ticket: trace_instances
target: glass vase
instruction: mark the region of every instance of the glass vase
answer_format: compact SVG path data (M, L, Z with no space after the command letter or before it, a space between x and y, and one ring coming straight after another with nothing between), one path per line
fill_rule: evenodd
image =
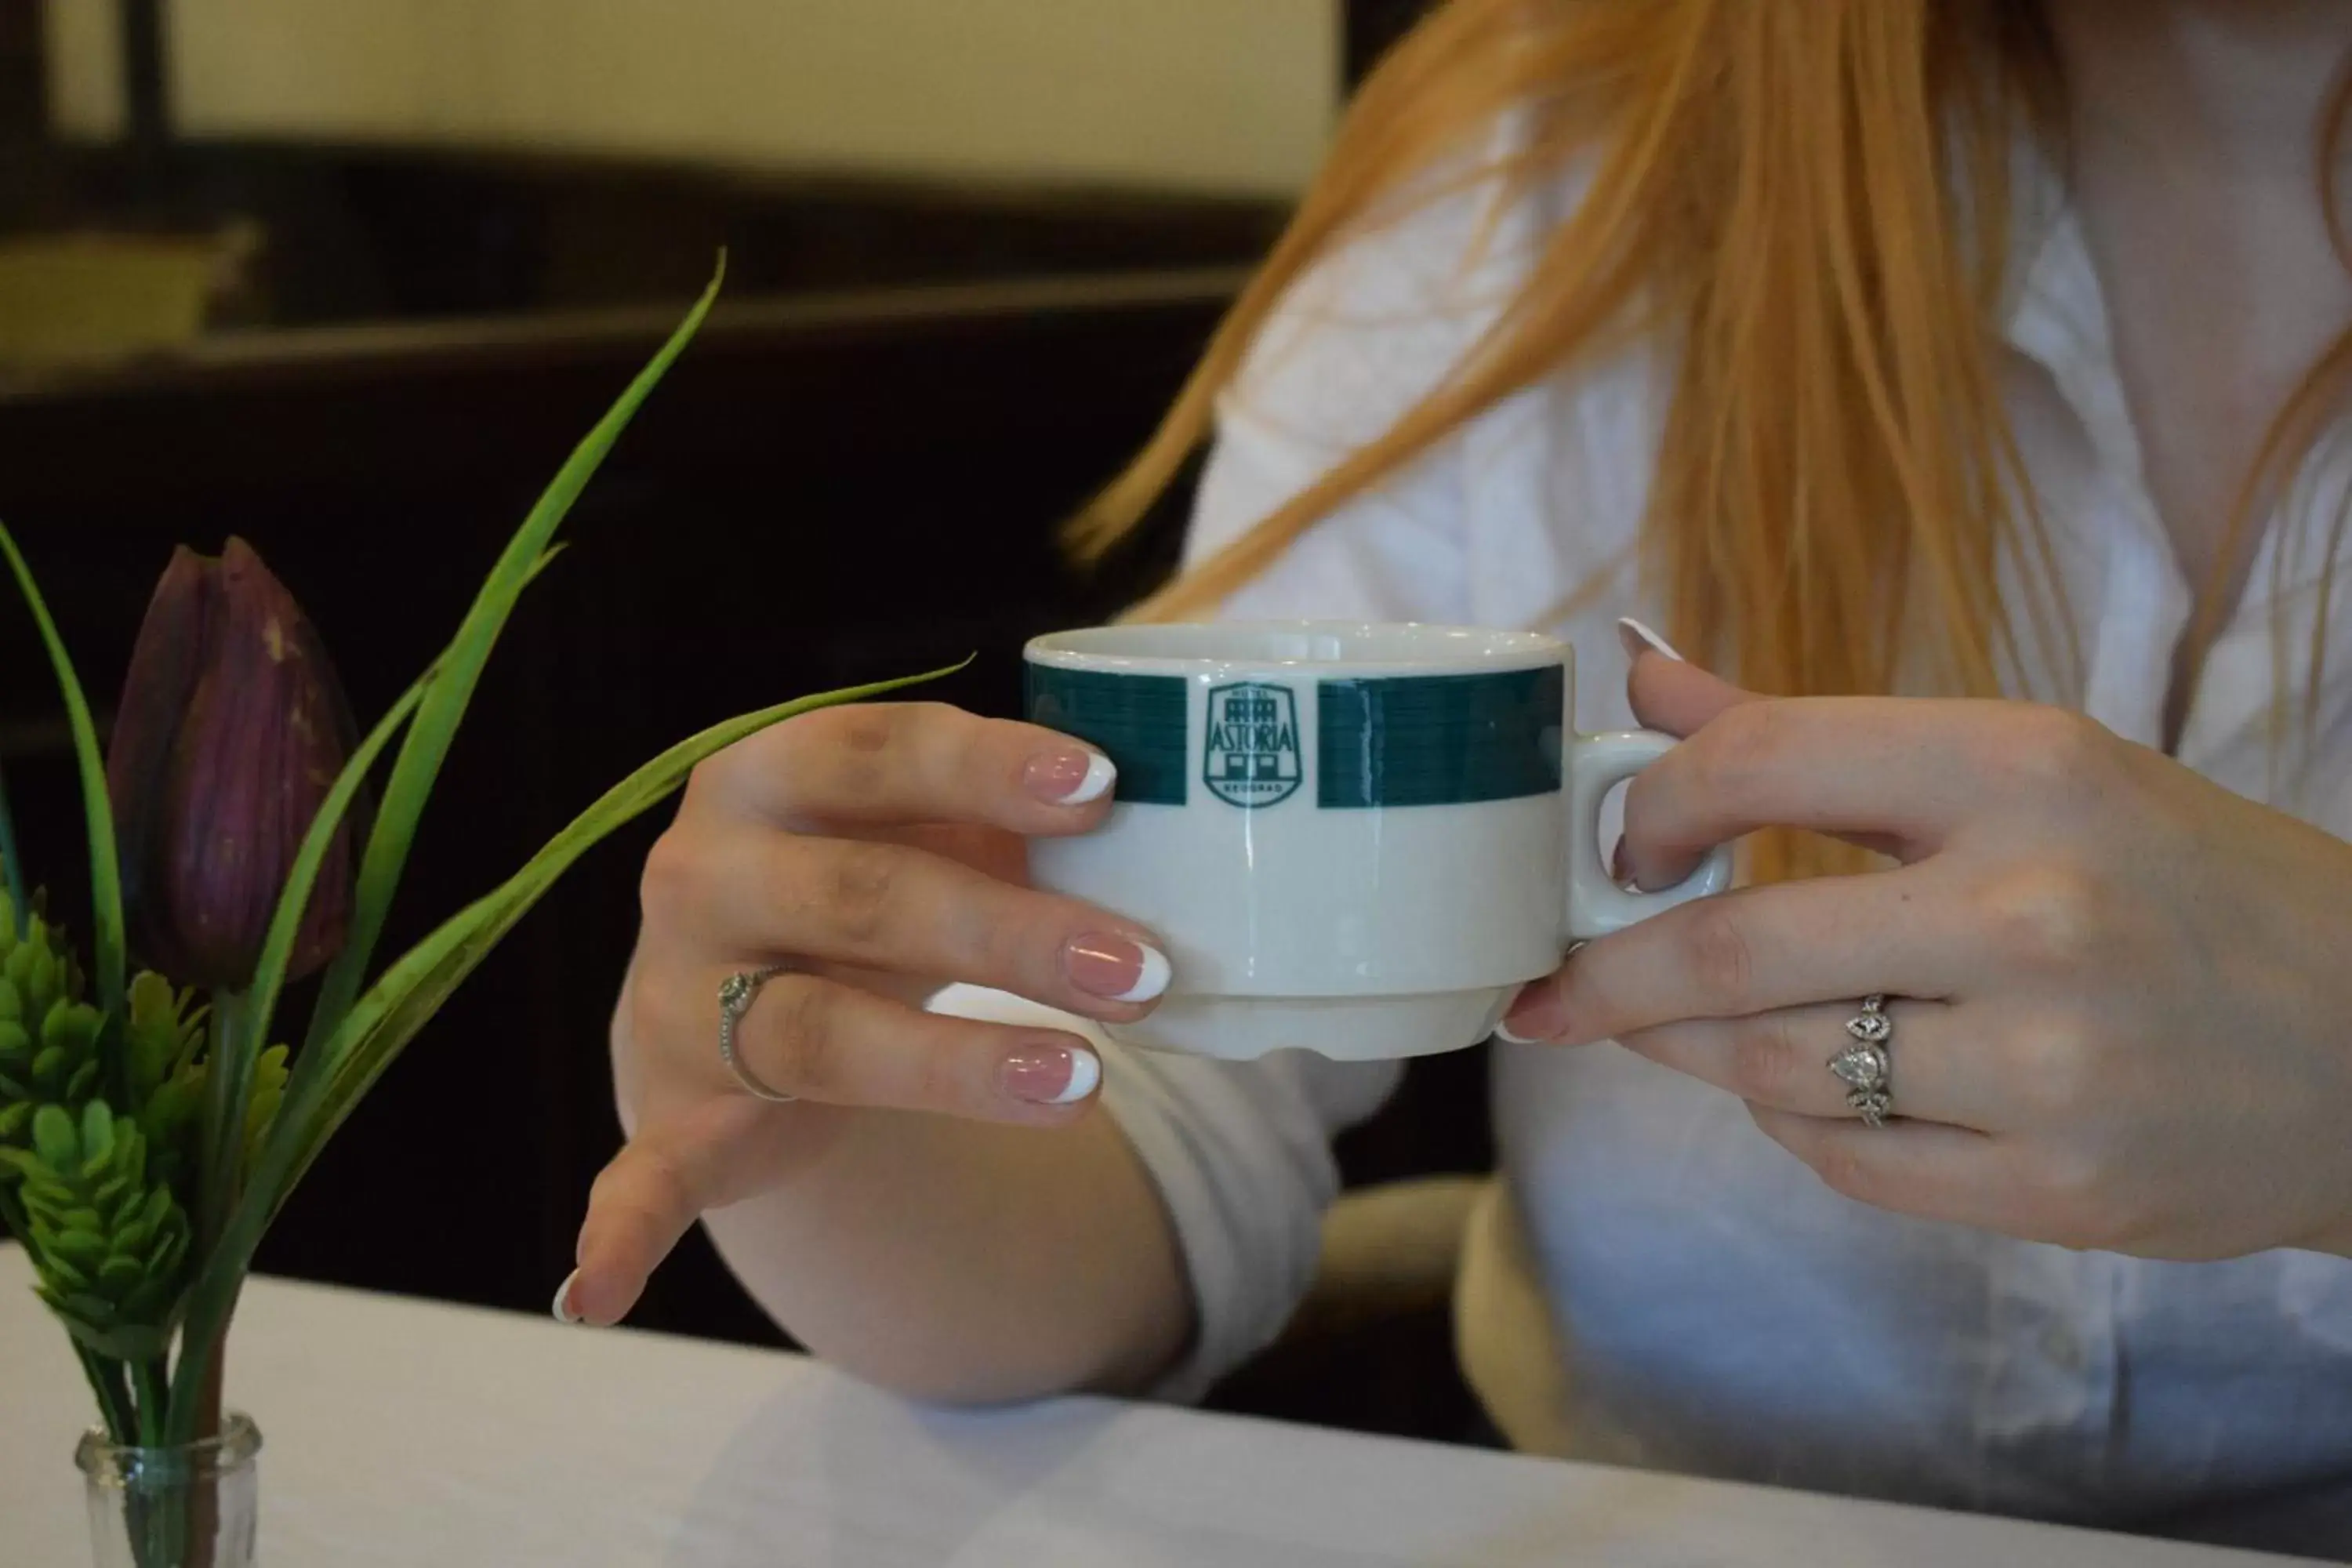
M254 1423L241 1413L225 1413L219 1436L180 1447L143 1447L115 1445L102 1430L87 1433L77 1448L76 1461L84 1475L95 1568L250 1568L254 1563L257 1510L257 1459L262 1439Z

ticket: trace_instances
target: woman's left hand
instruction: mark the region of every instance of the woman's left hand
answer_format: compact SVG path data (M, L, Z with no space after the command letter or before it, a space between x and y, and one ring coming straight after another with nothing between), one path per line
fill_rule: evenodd
M1649 654L1633 672L1634 706L1645 722L1689 738L1630 788L1623 868L1644 887L1670 886L1710 847L1771 825L1817 829L1885 851L1901 864L1880 872L1748 889L1682 907L1591 944L1520 998L1507 1026L1515 1037L1582 1046L1609 1039L1745 1099L1761 1128L1843 1194L1890 1209L2075 1247L2176 1258L2221 1258L2282 1246L2352 1254L2352 847L2069 712L2020 703L1871 699L1758 700L1687 666ZM1871 993L1890 996L1893 1121L1866 1127L1826 1063L1852 1042L1843 1026Z

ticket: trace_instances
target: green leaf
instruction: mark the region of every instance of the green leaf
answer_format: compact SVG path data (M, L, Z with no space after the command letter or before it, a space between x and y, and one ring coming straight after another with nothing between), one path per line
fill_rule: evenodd
M288 1047L280 1044L263 1052L255 1063L255 1081L250 1099L240 1158L247 1170L255 1163L268 1132L277 1117L289 1081Z
M100 1011L110 1019L121 1018L126 978L125 927L119 861L104 765L90 712L68 654L29 569L6 527L0 524L0 546L47 649L68 714L83 800L89 859L94 926L92 936Z
M50 1251L79 1266L94 1267L102 1264L107 1255L107 1241L96 1227L103 1225L103 1217L94 1213L87 1213L81 1216L89 1221L93 1228L67 1230L56 1236L50 1243Z
M131 977L126 988L125 1056L134 1103L139 1104L167 1077L179 1040L180 1025L175 1005L176 994L170 982L154 971L142 969Z
M87 1051L98 1037L102 1017L95 1007L60 995L53 1003L42 1024L42 1037L45 1045L74 1054Z
M0 772L0 940L14 927L20 926L30 908L4 773Z
M441 670L395 762L360 867L347 943L324 973L303 1055L340 1026L362 984L430 793L493 647L523 589L536 574L556 530L647 397L698 331L718 295L726 269L722 253L715 276L685 320L562 467L498 560L443 658Z
M110 1110L104 1101L93 1100L83 1108L80 1139L80 1146L87 1172L93 1176L114 1157L115 1131Z
M58 1292L64 1309L90 1323L110 1323L116 1315L113 1303L104 1299L77 1289Z
M33 1147L47 1164L61 1172L79 1163L79 1140L72 1117L61 1107L45 1104L37 1110L33 1124Z
M30 1177L22 1190L25 1240L37 1268L40 1294L85 1348L110 1357L160 1355L170 1340L186 1273L181 1268L188 1233L186 1219L165 1187L142 1188L145 1145L133 1119L115 1117L103 1100L92 1100L84 1110L78 1132L60 1107L44 1106L40 1118L44 1154L17 1152ZM59 1168L43 1155L67 1156Z
M675 745L605 793L500 887L448 921L398 961L352 1007L340 1028L299 1057L282 1107L240 1199L187 1291L182 1357L174 1373L171 1406L174 1424L193 1419L194 1394L202 1384L250 1260L280 1205L362 1096L451 994L569 867L598 841L678 790L696 765L723 749L799 713L884 694L952 674L962 664L926 674L804 698L722 723Z
M77 1316L55 1300L48 1302L77 1343L109 1360L131 1363L152 1361L165 1354L172 1340L169 1328L142 1325L100 1325Z
M362 984L428 796L488 658L519 596L554 559L553 533L646 397L688 343L709 311L724 278L724 253L712 280L686 319L563 466L503 552L444 656L428 673L429 689L407 733L361 859L347 942L321 977L298 1077L318 1053L316 1046L341 1028ZM239 1200L236 1213L256 1210L250 1236L237 1249L227 1247L207 1227L207 1272L218 1275L199 1328L190 1332L170 1402L169 1428L184 1442L194 1429L196 1399L259 1235L276 1211L276 1199L261 1206ZM243 1099L217 1083L224 1092L208 1097L208 1105L225 1110ZM224 1116L217 1130L207 1126L206 1149L219 1149L231 1123ZM322 1068L309 1075L321 1100L331 1083ZM248 1036L257 1049L270 1022L266 1013Z
M184 1065L196 1059L203 1043L202 1007L190 1011L195 998L192 991L175 989L168 979L152 970L141 970L131 978L127 988L126 1051L132 1076L135 1097L151 1095Z
M71 1189L56 1180L50 1167L35 1152L28 1151L0 1150L0 1163L14 1163L26 1178L20 1194L27 1211L37 1217L60 1214L74 1202Z

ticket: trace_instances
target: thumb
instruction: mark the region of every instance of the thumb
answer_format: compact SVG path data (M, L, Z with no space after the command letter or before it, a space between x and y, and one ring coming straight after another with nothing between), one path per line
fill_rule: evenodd
M1638 723L1685 739L1728 709L1761 699L1685 661L1664 642L1637 622L1621 621L1620 636L1633 662L1628 682L1629 698Z
M1633 663L1628 680L1629 699L1637 721L1643 726L1685 740L1730 709L1767 700L1692 665L1662 638L1637 621L1620 621L1620 637ZM1654 864L1631 840L1619 852L1640 887L1650 889L1670 887L1690 873L1696 862L1685 858ZM1904 846L1882 834L1837 833L1830 836L1890 859L1902 858Z

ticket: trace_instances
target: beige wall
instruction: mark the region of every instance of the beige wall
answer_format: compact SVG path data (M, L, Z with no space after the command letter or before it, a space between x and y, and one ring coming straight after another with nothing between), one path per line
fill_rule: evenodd
M175 117L182 134L490 145L689 157L759 166L1253 193L1291 192L1310 174L1337 109L1340 0L171 0ZM78 135L104 134L120 121L119 95L107 66L115 0L49 0L53 100L62 127Z

